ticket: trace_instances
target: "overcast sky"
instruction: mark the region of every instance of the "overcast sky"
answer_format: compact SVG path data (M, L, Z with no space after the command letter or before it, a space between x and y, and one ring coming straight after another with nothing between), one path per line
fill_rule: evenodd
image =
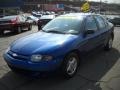
M120 5L120 0L102 0L100 1L104 2L113 3L119 3ZM89 0L87 1L94 1L99 2L100 0Z

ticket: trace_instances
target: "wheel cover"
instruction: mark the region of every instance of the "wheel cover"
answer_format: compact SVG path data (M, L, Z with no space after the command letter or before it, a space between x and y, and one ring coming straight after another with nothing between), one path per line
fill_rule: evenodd
M67 66L67 73L70 75L74 74L77 68L77 59L74 57L70 57L72 58L69 58Z

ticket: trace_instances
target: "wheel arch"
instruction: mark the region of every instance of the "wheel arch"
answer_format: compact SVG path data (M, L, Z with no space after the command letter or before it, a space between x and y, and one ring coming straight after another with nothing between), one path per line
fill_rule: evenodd
M70 54L70 53L74 53L77 54L77 55L79 58L80 61L81 59L80 51L77 49L73 49L75 50L72 50L67 53L66 54L64 58Z

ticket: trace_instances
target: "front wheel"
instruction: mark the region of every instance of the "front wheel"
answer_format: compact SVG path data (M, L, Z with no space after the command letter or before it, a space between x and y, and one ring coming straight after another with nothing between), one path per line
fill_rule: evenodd
M12 72L16 73L16 74L20 72L21 70L17 68L10 65L8 65Z
M28 30L32 30L32 25L29 25Z
M67 55L63 62L62 67L62 71L63 75L67 78L71 78L72 77L76 74L78 67L79 58L77 54L75 53L69 53L71 54Z
M104 48L106 49L104 50L108 50L107 51L111 49L113 44L113 39L114 38L110 37L107 43Z

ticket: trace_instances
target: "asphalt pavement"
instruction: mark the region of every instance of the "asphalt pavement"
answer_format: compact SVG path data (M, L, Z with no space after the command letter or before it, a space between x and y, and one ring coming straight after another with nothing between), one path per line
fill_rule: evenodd
M35 33L38 31L36 26L33 26L33 29L30 31L25 31L20 34L13 34L7 31L5 35L0 37L0 90L120 90L120 27L115 27L115 38L113 44L113 49L108 52L107 52L102 49L98 49L98 50L93 52L88 56L83 59L80 66L78 71L74 78L67 80L62 77L58 75L54 75L54 74L43 77L36 77L36 78L25 76L27 75L21 75L13 73L6 64L2 56L5 51L11 42L21 37L23 37L30 34Z

